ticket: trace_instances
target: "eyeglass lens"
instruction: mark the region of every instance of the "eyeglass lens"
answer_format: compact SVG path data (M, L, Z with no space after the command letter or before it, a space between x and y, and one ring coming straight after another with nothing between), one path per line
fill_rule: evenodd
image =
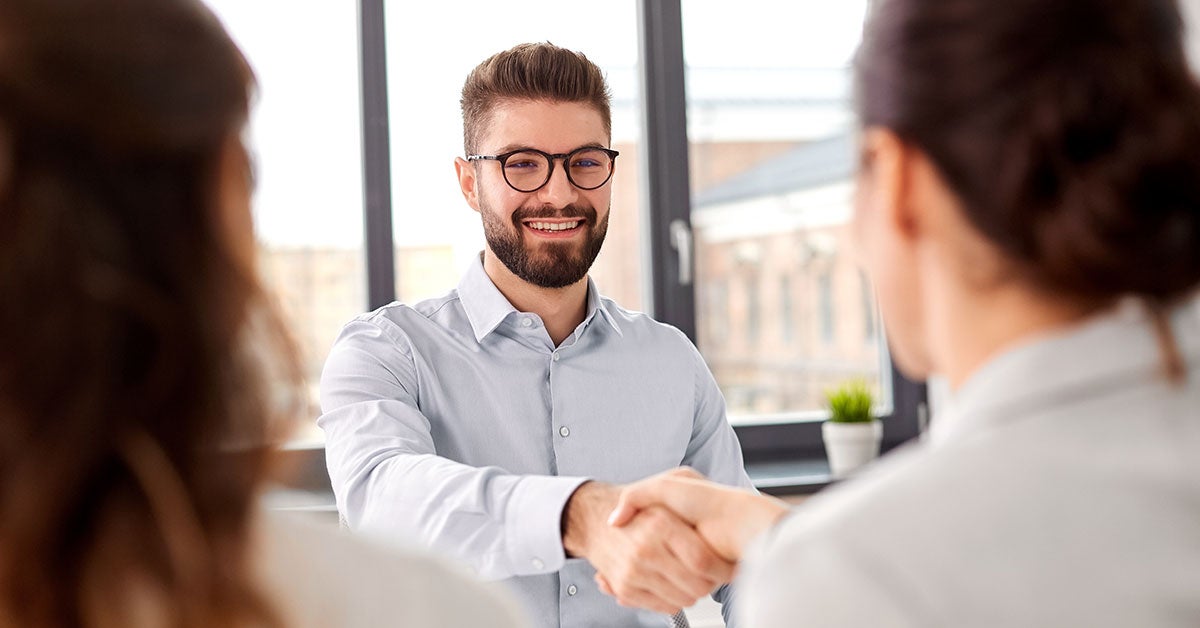
M530 192L542 187L549 179L551 172L551 163L545 154L529 151L513 153L505 162L503 168L505 178L510 185L519 191ZM604 151L593 149L583 149L572 153L565 159L568 178L575 186L587 190L598 188L607 181L612 171L613 159Z

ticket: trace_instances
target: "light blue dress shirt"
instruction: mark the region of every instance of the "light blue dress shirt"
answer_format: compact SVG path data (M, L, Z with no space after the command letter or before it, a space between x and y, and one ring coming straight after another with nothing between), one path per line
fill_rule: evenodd
M748 487L739 445L726 417L724 399L698 351L680 331L603 299L589 279L585 320L556 348L537 314L518 312L502 295L477 261L450 294L409 306L396 303L357 317L341 331L321 375L322 428L325 432L328 467L340 512L352 528L403 542L418 542L463 561L485 579L506 579L539 627L626 626L666 626L668 616L624 608L597 589L589 562L565 557L560 530L563 507L575 488L588 479L621 484L685 464L720 482ZM731 590L723 586L715 595L729 618Z

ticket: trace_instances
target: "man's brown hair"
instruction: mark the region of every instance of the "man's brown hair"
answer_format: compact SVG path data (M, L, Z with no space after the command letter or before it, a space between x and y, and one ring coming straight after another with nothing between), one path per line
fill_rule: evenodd
M461 96L464 132L464 148L467 154L475 153L496 107L506 101L525 101L542 100L554 102L577 102L589 104L600 113L606 133L611 135L611 92L600 68L582 54L546 42L521 44L490 57L474 68L465 81Z

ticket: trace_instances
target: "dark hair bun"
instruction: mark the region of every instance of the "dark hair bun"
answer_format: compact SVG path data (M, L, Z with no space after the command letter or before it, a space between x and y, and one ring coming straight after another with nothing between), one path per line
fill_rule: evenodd
M1200 89L1186 62L1179 12L1171 1L1133 2L1118 0L886 0L874 16L857 64L862 122L890 128L929 154L963 203L970 221L987 237L998 245L1026 275L1046 288L1086 298L1105 298L1132 293L1167 301L1186 295L1200 284Z

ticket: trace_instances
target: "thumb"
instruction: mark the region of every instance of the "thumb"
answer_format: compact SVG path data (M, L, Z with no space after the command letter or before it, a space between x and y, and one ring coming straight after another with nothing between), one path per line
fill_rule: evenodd
M610 526L617 527L622 527L631 520L641 508L636 499L632 499L630 493L632 489L627 489L621 493L616 506L609 516L607 522Z
M630 521L641 510L661 502L657 495L657 488L659 484L655 477L626 486L621 492L618 498L617 504L608 519L608 524L614 527L621 527Z
M663 473L664 476L678 478L704 480L708 479L703 474L688 466L681 466Z
M686 485L687 481L704 480L705 476L689 467L682 466L626 486L619 495L617 504L607 520L610 526L621 527L631 520L640 510L656 505L668 505L671 489Z

